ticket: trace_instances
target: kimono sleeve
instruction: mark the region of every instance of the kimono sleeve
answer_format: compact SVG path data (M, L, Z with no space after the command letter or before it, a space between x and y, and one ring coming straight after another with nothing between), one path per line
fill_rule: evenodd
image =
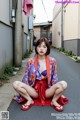
M22 80L23 83L28 84L29 74L29 63L27 61L26 65L25 74Z
M52 85L57 83L58 81L57 69L57 65L56 60L54 62L54 66L52 66Z

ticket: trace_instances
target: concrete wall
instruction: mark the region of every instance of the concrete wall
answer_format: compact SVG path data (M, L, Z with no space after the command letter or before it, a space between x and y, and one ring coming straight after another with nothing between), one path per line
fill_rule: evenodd
M27 48L27 36L28 35L24 34L23 46L23 52L25 55Z
M64 18L64 46L65 50L70 51L72 51L75 55L79 55L78 50L79 49L78 44L78 39L79 41L78 36L79 38L78 33L78 24L79 26L78 20L79 18L78 13L79 15L78 10L78 5L74 4L75 5L70 4L65 7ZM75 18L74 16L75 14Z
M2 68L3 69L4 68L6 64L13 64L14 56L14 50L13 52L14 48L14 43L13 45L14 41L14 36L13 29L14 31L14 26L10 21L10 15L11 11L10 11L12 7L10 0L2 0L0 3L0 73ZM29 49L30 45L28 41L27 42L28 27L28 17L26 16L25 15L22 10L22 25L24 29L24 32L23 30L22 35L23 37L21 38L23 42L23 54L25 54L26 50ZM22 1L23 3L23 0Z
M65 50L70 51L72 51L74 54L79 55L80 55L80 13L79 15L80 11L80 5L76 4L72 5L74 4L68 4L64 6L63 11L63 38L64 46ZM61 8L60 4L59 4L55 5L55 6L53 10L53 20L52 24L53 22L52 27L52 38L53 42L52 40L52 45L56 47L61 47Z
M72 39L74 40L68 40L64 41L64 47L66 51L73 51L74 54L77 55L77 50L78 40L76 39Z
M9 0L2 0L0 3L0 70L7 64L12 64L13 62L13 28L11 24L10 23L10 16L9 12L10 14L9 7Z
M55 9L58 9L57 12L53 18L52 27L52 45L56 47L61 47L61 13L60 9L56 8L57 7L56 5Z
M22 24L24 27L24 33L28 34L28 18L22 11Z
M10 26L4 25L4 24L0 22L0 70L7 64L14 62L13 61L13 43L12 32L12 28Z
M66 40L70 40L73 39L71 40L76 39L78 38L78 5L74 4L75 5L72 4L70 4L65 7L64 18L64 41Z
M30 49L30 46L27 39L28 33L28 17L24 15L23 11L22 13L22 24L24 27L23 38L22 42L23 40L23 56L25 54L28 49Z
M30 48L30 40L27 39L27 35L28 34L24 33L24 37L23 44L23 53L25 54L28 49L29 52Z
M78 6L78 54L80 57L80 3Z
M80 57L80 39L78 39L78 53L77 53Z

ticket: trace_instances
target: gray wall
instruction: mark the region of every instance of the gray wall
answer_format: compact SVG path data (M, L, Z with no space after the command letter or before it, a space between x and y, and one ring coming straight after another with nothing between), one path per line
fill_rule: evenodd
M30 40L27 39L27 35L28 34L24 33L24 37L23 44L23 54L25 54L28 49L29 52L30 48Z
M64 41L64 47L66 51L71 51L76 55L80 55L80 40L78 39L74 39L72 40L68 40Z
M27 49L27 34L24 34L23 46L23 53L24 55Z
M12 32L12 28L8 26L7 25L0 22L0 69L2 69L4 65L5 66L7 64L14 62L13 61L13 43Z
M12 8L16 8L14 7L15 5L15 0L13 0L13 5L11 1L12 0L2 0L0 4L0 72L2 72L2 70L5 66L7 64L12 64L15 58L14 57L14 49L13 51L14 47L14 39L15 37L13 31L15 30L14 28L14 24L13 24L10 22L11 18L10 20L11 16L11 12ZM25 53L27 49L30 50L30 40L27 40L28 28L28 16L25 16L24 12L22 12L22 26L24 26L23 30L22 31L23 47L22 55L25 54ZM23 2L23 0L22 0L22 4Z
M80 57L80 38L78 41L78 54Z

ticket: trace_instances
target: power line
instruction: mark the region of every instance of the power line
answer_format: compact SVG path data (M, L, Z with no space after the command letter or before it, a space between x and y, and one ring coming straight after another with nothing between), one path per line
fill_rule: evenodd
M41 0L43 7L47 17L48 21L49 21L48 15L46 11L45 6L43 2L43 0Z

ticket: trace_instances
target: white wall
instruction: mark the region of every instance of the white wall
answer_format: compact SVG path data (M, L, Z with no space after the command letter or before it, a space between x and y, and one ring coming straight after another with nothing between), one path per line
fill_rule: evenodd
M10 25L9 16L9 0L1 0L0 5L0 21L2 21L7 24Z
M24 25L24 31L27 35L28 33L28 16L25 15L23 11L23 7L22 9L22 25ZM23 0L22 1L22 7L23 5Z
M24 26L24 31L27 35L28 33L28 17L25 15L24 14L22 11L22 23Z
M77 39L78 37L78 5L74 4L70 4L68 5L67 5L65 9L66 11L64 14L64 40L66 40Z
M64 40L67 40L78 39L79 35L80 35L78 31L79 31L79 26L78 28L79 24L79 21L78 23L79 17L79 15L80 11L78 14L78 3L77 5L75 4L69 4L65 6L63 16L63 32ZM53 42L52 40L53 46L60 47L61 47L61 5L55 5L54 9L53 10L53 25L52 29L53 27L52 32L52 36ZM60 32L60 35L58 35L58 32Z
M53 10L53 16L52 29L52 45L56 47L61 47L61 5L57 5L59 4L55 5L54 9ZM60 36L59 34L60 32Z

